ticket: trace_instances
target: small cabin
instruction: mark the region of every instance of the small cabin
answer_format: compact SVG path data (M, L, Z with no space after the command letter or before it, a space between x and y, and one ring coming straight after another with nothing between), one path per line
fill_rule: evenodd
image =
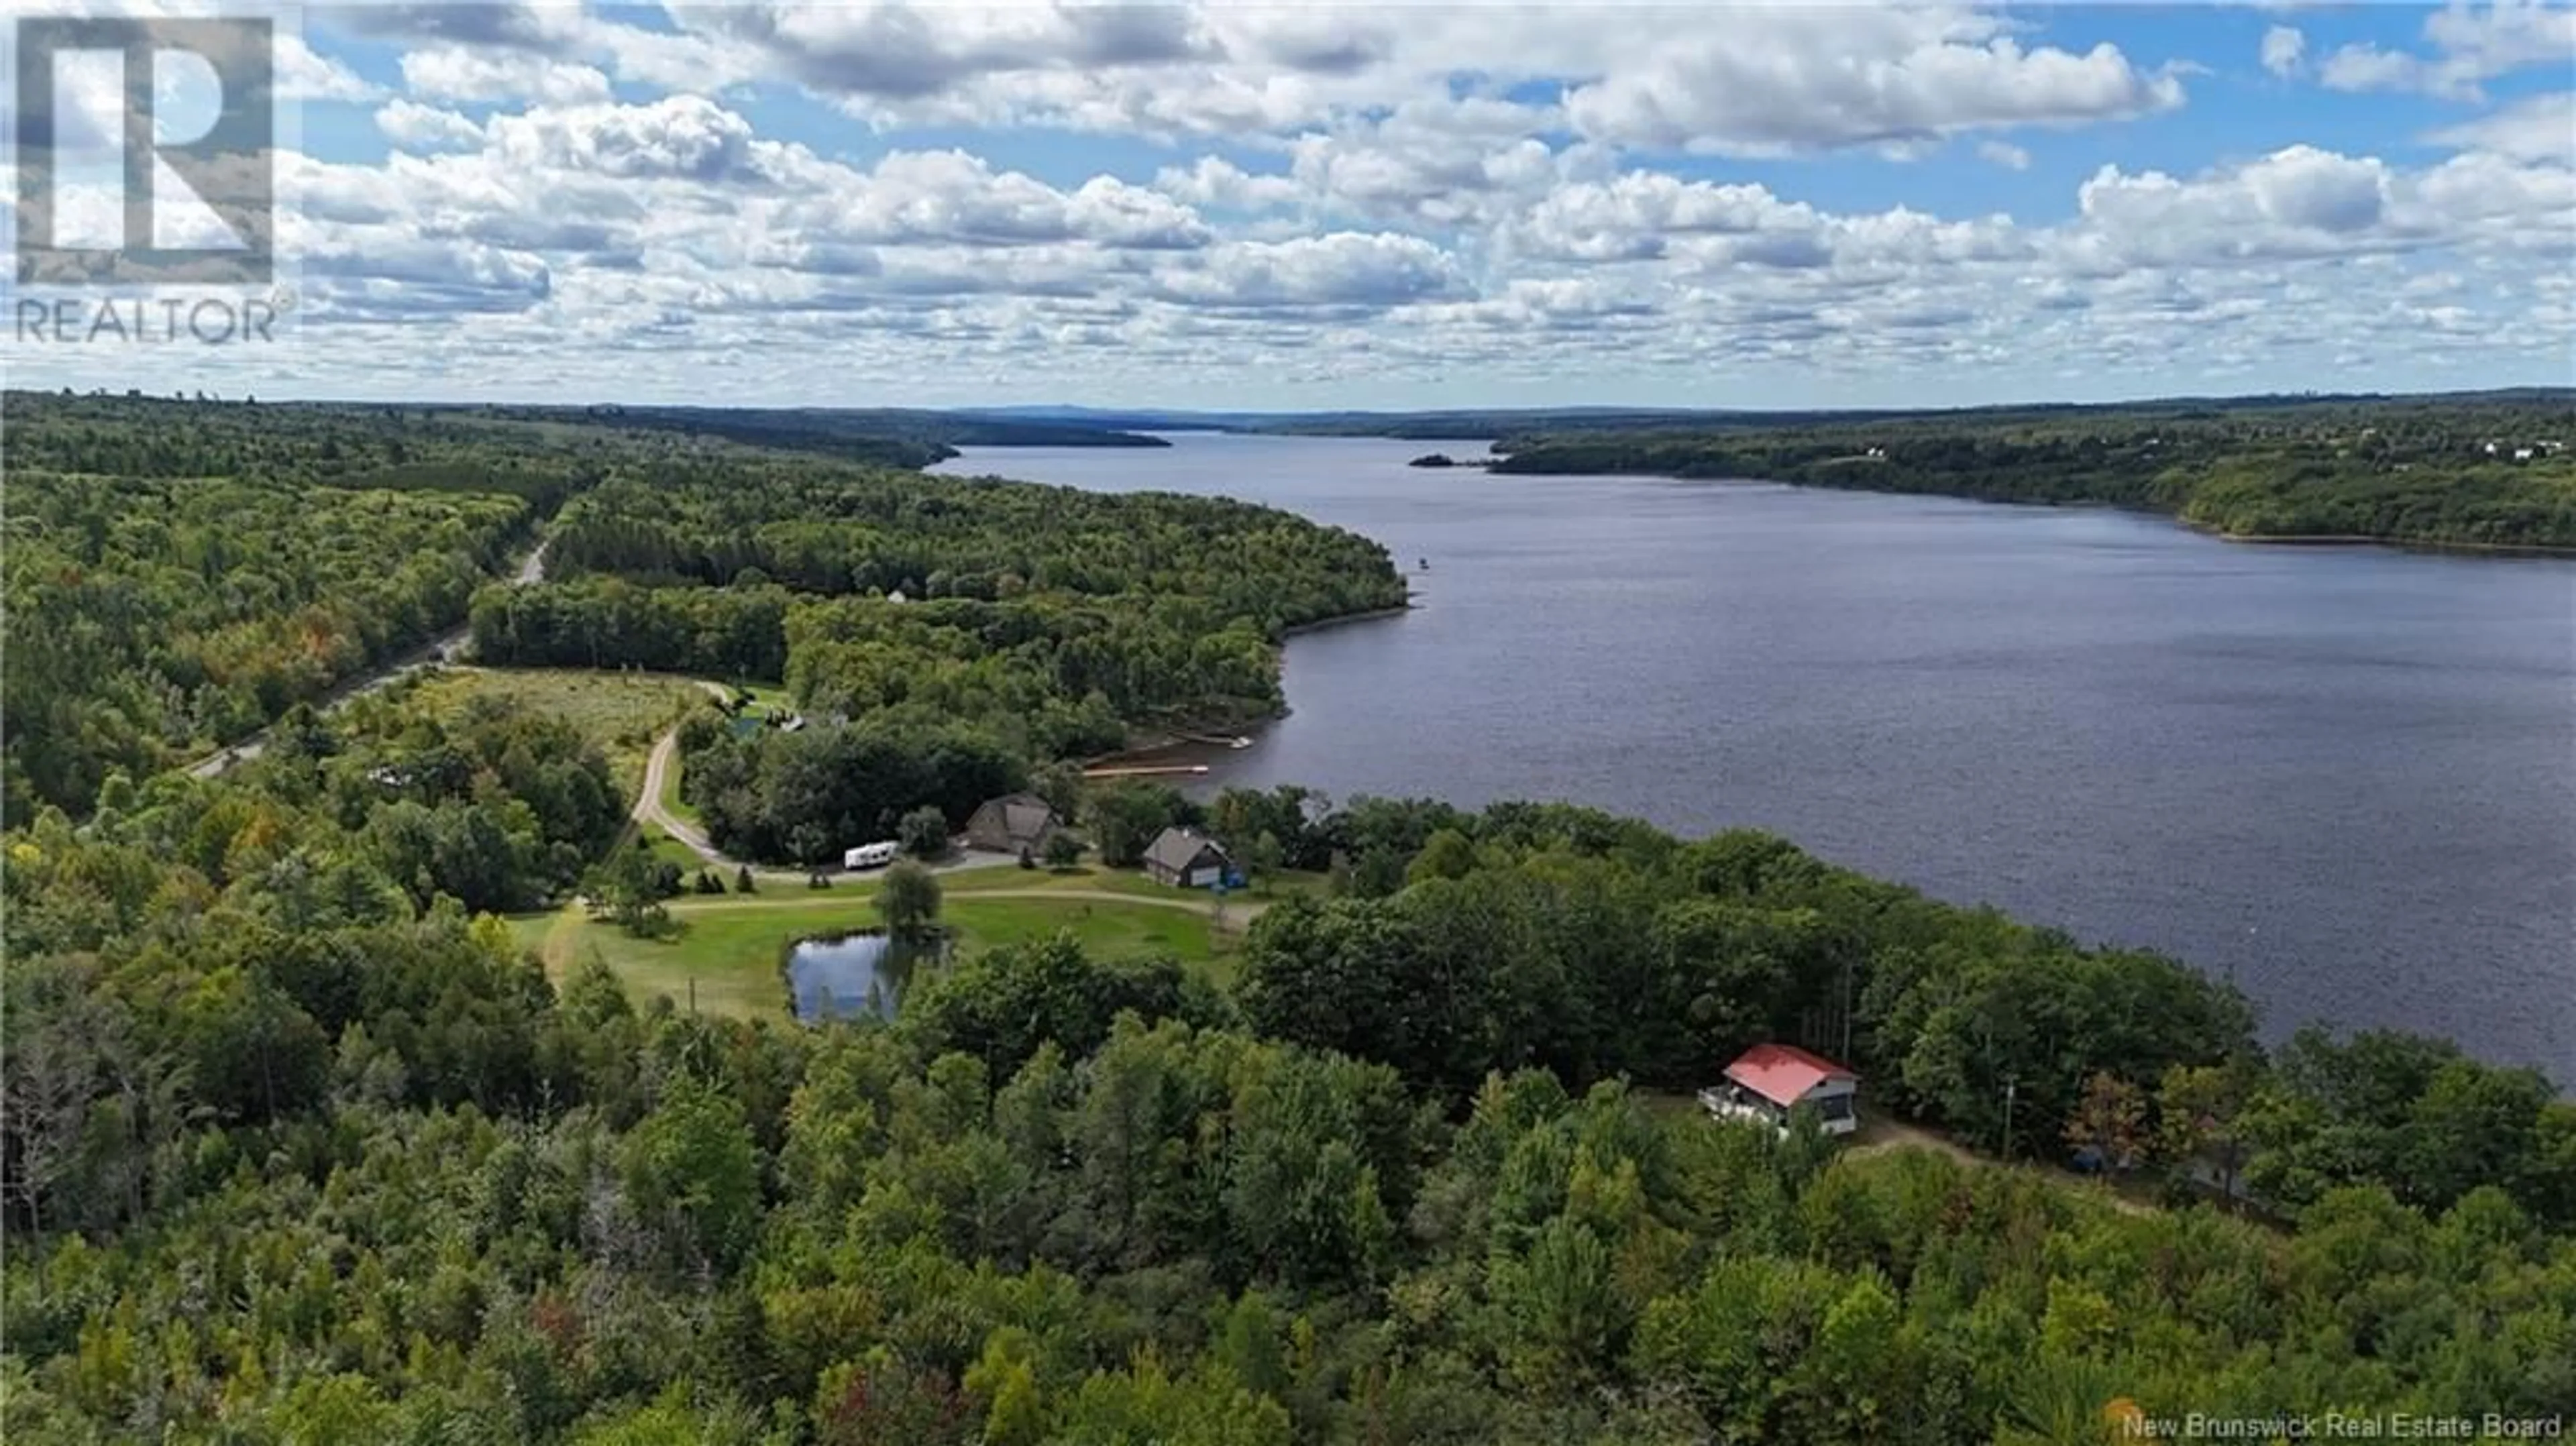
M861 870L883 867L893 862L899 854L899 844L894 841L878 841L846 850L844 857L844 869Z
M1719 1117L1758 1120L1786 1131L1792 1110L1803 1105L1813 1109L1826 1135L1847 1135L1857 1129L1856 1096L1858 1075L1842 1065L1794 1046L1766 1042L1752 1047L1725 1068L1723 1082L1698 1093L1703 1107Z
M968 818L963 831L971 848L1008 854L1041 853L1052 836L1062 830L1062 821L1050 803L1034 794L1018 793L987 800Z
M1169 826L1156 838L1144 854L1143 865L1148 876L1163 884L1187 888L1213 887L1237 875L1230 857L1216 841L1189 829Z

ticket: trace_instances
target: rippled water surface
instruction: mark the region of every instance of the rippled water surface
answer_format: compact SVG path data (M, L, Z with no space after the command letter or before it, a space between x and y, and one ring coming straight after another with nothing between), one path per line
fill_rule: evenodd
M2307 1018L2435 1031L2576 1085L2576 563L2220 543L2149 517L1770 486L1622 478L1523 478L1403 467L1424 443L1185 436L1169 451L984 450L947 466L1091 488L1208 492L1272 504L1377 537L1417 576L1414 612L1296 637L1286 653L1291 713L1249 749L1209 758L1224 782L1304 781L1333 793L1580 800L1691 834L1741 824L1777 830L1822 856L1964 903L1986 901L2090 939L2159 948L2238 979L2278 1033Z

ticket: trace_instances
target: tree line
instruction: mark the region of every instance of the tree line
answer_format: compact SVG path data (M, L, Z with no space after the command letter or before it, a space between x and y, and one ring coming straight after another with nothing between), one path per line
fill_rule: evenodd
M683 791L721 847L746 858L813 863L865 838L888 837L903 814L933 806L958 825L979 801L1015 786L1031 766L1113 752L1139 727L1228 725L1279 709L1278 644L1287 627L1403 601L1404 583L1377 543L1263 507L1162 494L1100 494L1008 483L849 472L792 458L697 469L671 464L603 482L566 506L552 536L546 585L485 588L471 606L475 656L500 664L632 667L784 682L807 725L796 732L736 727L710 714L682 731Z
M636 1008L596 963L552 981L488 913L559 893L616 830L606 766L557 721L499 705L434 719L401 694L287 720L269 754L225 778L116 782L84 825L52 811L6 836L5 1199L5 1430L35 1440L596 1442L2085 1440L2115 1396L2153 1412L2345 1407L2544 1413L2576 1383L2576 1110L2536 1077L2405 1036L2303 1036L2267 1055L2233 991L2153 955L2099 950L1844 872L1758 833L1682 842L1634 821L1561 805L1449 806L1233 790L1201 806L1131 783L1084 801L1088 827L1188 816L1325 867L1329 898L1275 904L1252 926L1230 987L1153 955L1095 959L1065 937L999 949L924 973L896 1021L803 1028ZM1786 1135L1708 1121L1670 1091L1706 1081L1740 1043L1771 1036L1849 1051L1879 1102L1985 1145L2002 1075L2020 1081L2017 1155L2062 1158L2089 1136L2145 1160L2226 1161L2281 1224L2237 1220L2178 1191L2173 1210L2121 1210L2046 1178L1908 1151L1837 1158L1808 1121ZM874 774L885 761L824 755L819 772Z
M775 582L801 593L830 596L902 593L914 601L943 598L1006 601L1034 595L1202 600L1224 618L1243 618L1264 632L1401 603L1404 587L1382 545L1353 533L1251 503L1159 493L1109 493L1005 481L835 467L800 458L748 454L703 464L670 463L610 480L565 508L549 563L566 577L609 572L640 582L721 586Z
M1820 419L1803 425L1693 429L1666 424L1522 436L1499 442L1498 472L1545 474L1621 473L1776 480L1818 486L1949 495L2010 502L2103 503L2164 513L2224 534L2246 537L2342 537L2481 546L2576 547L2576 441L2576 406L2557 395L2402 399L2289 408L2203 408L2172 404L2100 412L1921 415L1877 421Z
M186 761L323 695L340 682L428 640L461 614L472 591L526 539L536 515L526 499L495 494L343 489L314 483L107 477L12 469L6 555L9 636L0 706L5 712L7 788L0 805L19 817L43 803L83 810L112 769L138 775Z

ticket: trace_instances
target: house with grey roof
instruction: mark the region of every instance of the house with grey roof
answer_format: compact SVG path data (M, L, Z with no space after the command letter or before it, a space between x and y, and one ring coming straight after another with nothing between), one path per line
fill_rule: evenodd
M1235 871L1231 858L1217 841L1190 829L1168 826L1146 850L1142 864L1147 875L1158 882L1178 887L1196 888L1213 886Z
M1064 827L1052 806L1034 794L1018 793L994 798L979 806L969 818L964 831L970 847L1004 853L1042 853L1047 840Z

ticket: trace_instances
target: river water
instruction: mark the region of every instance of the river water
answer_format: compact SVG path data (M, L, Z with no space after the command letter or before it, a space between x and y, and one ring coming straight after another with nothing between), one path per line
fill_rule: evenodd
M1304 782L1333 794L1434 795L1470 807L1505 798L1567 799L1641 817L1687 836L1741 824L1777 831L1826 859L2100 941L2162 949L2239 983L2262 1009L2272 1038L2305 1020L2439 1032L2492 1060L2536 1064L2576 1086L2576 562L2221 543L2149 516L1775 486L1610 477L1516 477L1404 467L1427 443L1184 435L1171 450L979 449L944 468L1098 489L1212 493L1274 505L1376 537L1416 576L1414 611L1292 638L1284 672L1291 713L1244 750L1207 756L1214 784Z

